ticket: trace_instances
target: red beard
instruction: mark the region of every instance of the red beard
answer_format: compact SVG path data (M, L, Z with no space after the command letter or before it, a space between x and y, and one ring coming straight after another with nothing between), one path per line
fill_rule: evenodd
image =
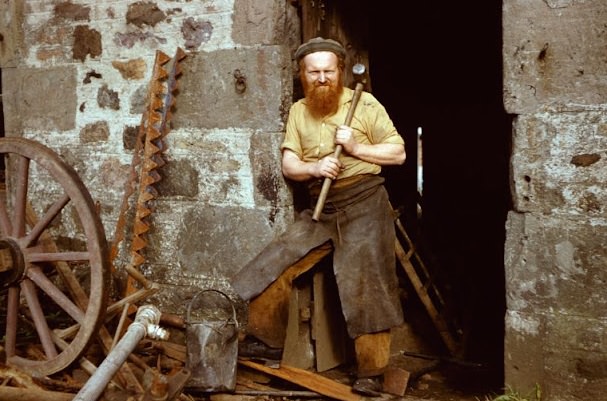
M340 81L342 79L338 79L337 83L328 80L325 84L320 84L317 82L311 84L304 80L303 85L304 92L307 102L307 106L310 113L316 118L321 118L336 113L339 105L339 100L343 91L343 86Z

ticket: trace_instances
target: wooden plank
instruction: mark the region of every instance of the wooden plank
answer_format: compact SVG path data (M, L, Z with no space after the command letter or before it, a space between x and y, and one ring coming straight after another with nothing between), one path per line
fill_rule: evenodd
M310 308L312 288L310 283L302 286L298 285L292 289L289 306L289 313L287 329L281 363L290 366L296 367L302 369L313 369L315 360L315 351L311 336Z
M0 401L38 401L42 400L49 401L70 401L74 399L75 394L41 390L37 389L0 386Z
M291 382L318 393L336 399L346 401L362 401L364 398L353 392L350 386L337 382L315 373L286 365L282 365L278 368L270 368L249 360L239 359L239 363L243 365Z

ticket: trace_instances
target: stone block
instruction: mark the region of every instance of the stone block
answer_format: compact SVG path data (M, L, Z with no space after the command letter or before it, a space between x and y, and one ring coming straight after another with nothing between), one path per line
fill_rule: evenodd
M195 199L198 195L200 190L199 183L199 173L198 166L185 159L172 160L161 166L154 171L160 175L161 179L154 185L157 190L159 198L178 198Z
M601 238L607 235L596 229L596 224L606 225L606 222L581 221L577 219L569 219L527 214L518 214L511 212L508 217L507 224L508 238L505 249L506 295L508 309L512 311L523 311L527 313L551 311L594 318L607 318L607 296L603 288L607 278L607 273L604 268L607 261L602 248L607 238Z
M505 317L505 329L504 382L506 387L525 393L535 388L537 384L542 384L544 372L544 341L545 329L544 319L542 315L531 314L508 311Z
M19 135L24 131L32 130L50 133L54 131L65 131L75 128L75 121L77 109L77 71L75 65L41 69L34 68L12 69L2 69L3 96L5 127L8 136L13 135Z
M567 352L576 353L580 355L586 355L586 357L595 356L589 360L587 368L589 376L603 377L607 378L607 370L602 370L591 373L590 370L592 364L600 365L599 360L595 357L599 354L607 347L607 340L604 335L607 329L607 321L603 318L595 318L567 313L547 311L545 317L545 349L549 352L556 354L561 354Z
M272 0L235 0L232 31L232 37L235 43L239 43L245 45L265 45L277 43L277 39L285 37L284 31L286 11L285 7L293 7L287 2L279 2Z
M213 205L226 206L263 207L281 207L292 203L288 189L281 172L279 146L283 133L256 132L228 129L203 132L173 132L168 140L173 164L180 160L190 166L190 176L196 173L196 182L191 183L198 188L187 192L196 193L199 201ZM170 192L164 192L168 196L178 195Z
M604 320L571 315L564 313L554 313L547 315L547 319L544 350L545 354L544 358L545 364L544 381L542 386L543 394L548 400L575 400L582 399L587 400L602 399L607 381L607 364L602 352L605 348L604 332L607 328Z
M195 53L187 57L181 64L183 72L180 81L179 99L172 119L174 129L187 128L210 129L243 128L272 132L279 132L283 130L290 103L290 93L292 85L291 70L284 69L286 55L282 46L263 46L251 48L241 48Z
M162 283L183 284L189 282L192 277L222 279L231 277L261 250L277 233L282 231L288 222L292 221L290 209L281 209L274 222L270 222L268 218L269 211L263 208L253 209L230 207L210 206L204 203L182 201L176 202L159 202L151 220L152 229L147 237L148 244L145 253L150 261L146 274L151 280Z
M503 46L504 104L507 112L514 114L523 114L533 112L546 105L553 104L565 105L570 104L590 105L607 103L607 65L604 58L607 39L605 32L605 21L607 17L607 3L603 0L574 1L566 0L508 0L503 2Z
M607 159L603 153L596 150L607 148L607 113L599 111L581 111L574 113L540 113L532 115L519 116L515 119L511 167L512 190L514 209L523 212L528 211L556 215L584 215L593 218L607 218L607 190L603 184L607 179Z

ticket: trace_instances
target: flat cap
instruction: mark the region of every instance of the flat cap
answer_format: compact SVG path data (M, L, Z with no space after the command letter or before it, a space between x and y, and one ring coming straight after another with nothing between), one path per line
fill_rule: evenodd
M335 53L338 57L342 58L346 58L346 52L344 48L340 43L335 40L331 39L326 39L321 37L317 37L309 40L298 47L295 53L295 59L299 62L302 58L311 53L322 51L329 51Z

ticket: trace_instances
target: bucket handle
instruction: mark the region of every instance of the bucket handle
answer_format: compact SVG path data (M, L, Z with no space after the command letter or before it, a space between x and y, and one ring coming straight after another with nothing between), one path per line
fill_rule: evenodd
M195 300L201 295L207 292L215 292L221 295L227 299L230 303L232 309L232 313L233 317L232 318L235 324L236 328L238 328L238 322L236 316L236 310L234 306L234 302L223 292L215 289L207 289L197 292L192 298L187 308L186 322L190 323L190 317L192 305L193 305Z

